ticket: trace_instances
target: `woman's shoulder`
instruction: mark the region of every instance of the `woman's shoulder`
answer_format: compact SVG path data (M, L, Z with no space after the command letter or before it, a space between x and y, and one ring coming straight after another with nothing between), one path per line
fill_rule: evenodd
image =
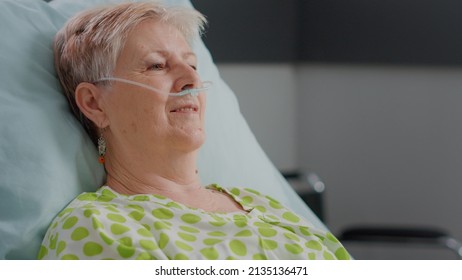
M76 197L56 216L55 221L63 221L70 217L86 216L87 217L92 214L101 212L116 213L124 212L119 210L126 208L127 205L130 205L131 201L145 201L149 200L149 196L129 196L121 195L113 191L108 186L103 186L93 192L85 192L80 194Z
M73 209L88 208L94 205L104 205L118 197L118 195L109 188L105 186L103 186L92 192L84 192L76 196L66 207L63 211L70 208Z

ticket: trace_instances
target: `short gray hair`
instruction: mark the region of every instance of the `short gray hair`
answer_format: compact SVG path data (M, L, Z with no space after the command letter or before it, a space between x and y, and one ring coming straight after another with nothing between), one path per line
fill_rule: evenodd
M190 44L205 31L206 19L202 14L192 8L167 6L154 1L146 1L144 2L128 2L107 6L99 7L83 11L68 20L64 27L56 34L54 42L55 67L66 97L73 112L80 121L95 143L98 136L96 126L81 113L75 101L75 89L82 82L94 82L103 77L110 77L115 69L117 59L120 54L131 31L141 22L148 19L155 19L173 26L179 30Z

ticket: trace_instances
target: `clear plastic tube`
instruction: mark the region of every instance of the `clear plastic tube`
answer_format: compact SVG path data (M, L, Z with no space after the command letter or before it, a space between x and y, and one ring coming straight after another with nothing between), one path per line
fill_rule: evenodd
M166 94L166 95L178 97L188 95L188 94L192 96L197 96L202 92L206 93L204 92L206 91L211 87L212 83L212 82L208 81L204 81L202 87L198 88L192 88L183 90L177 93L164 92L154 87L141 83L126 79L114 77L106 77L98 80L95 82L110 81L116 81L133 85L145 88L153 91L160 94Z

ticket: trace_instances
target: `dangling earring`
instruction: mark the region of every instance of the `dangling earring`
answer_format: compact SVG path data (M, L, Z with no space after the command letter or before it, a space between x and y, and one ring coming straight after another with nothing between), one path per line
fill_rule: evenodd
M99 155L98 159L99 163L104 164L105 162L105 158L104 158L106 151L106 142L103 136L102 132L101 131L100 136L98 139L98 149Z

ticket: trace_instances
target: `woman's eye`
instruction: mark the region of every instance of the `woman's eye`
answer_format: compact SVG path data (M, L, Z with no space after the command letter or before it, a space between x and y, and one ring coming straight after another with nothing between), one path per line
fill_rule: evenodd
M161 63L155 63L148 67L148 70L161 70L165 69L165 65Z

